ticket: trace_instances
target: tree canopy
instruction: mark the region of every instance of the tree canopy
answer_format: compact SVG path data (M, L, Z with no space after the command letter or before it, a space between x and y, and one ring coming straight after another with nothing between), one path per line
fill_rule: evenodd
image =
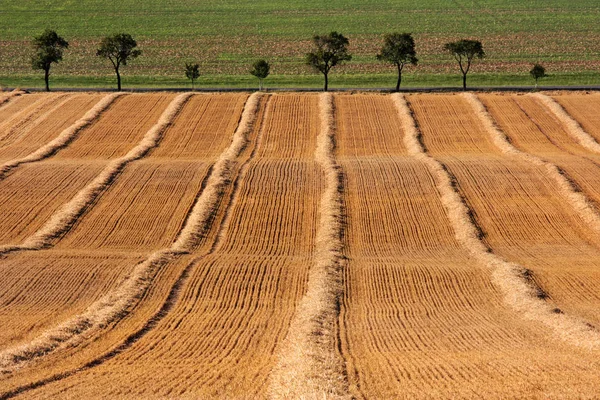
M538 80L538 79L542 78L547 77L547 76L545 72L545 68L541 65L537 63L536 63L530 71L530 75L535 79L535 85L537 88Z
M250 72L251 74L259 79L259 90L262 90L262 82L270 73L270 66L269 64L266 60L262 59L257 61L253 64L253 68Z
M397 65L398 74L398 78L396 86L396 91L399 91L402 71L405 65L409 63L415 66L418 62L418 58L416 57L415 42L410 33L393 33L384 35L384 44L380 51L380 53L376 56L378 60L391 63Z
M474 58L482 58L486 56L481 42L476 40L470 40L464 39L454 42L446 43L443 48L454 56L458 63L462 74L463 74L463 89L466 89L466 77L469 71Z
M63 57L63 51L69 47L69 43L54 31L49 29L47 29L39 36L34 37L32 43L35 52L32 58L32 68L42 70L45 72L45 80L46 90L49 91L49 79L51 64L60 62Z
M352 57L348 52L347 46L349 45L349 40L341 34L334 31L329 34L320 36L318 35L313 37L314 50L306 54L306 63L316 70L324 75L325 79L324 90L328 91L328 74L333 67L346 61L350 61Z
M118 86L118 90L121 90L121 80L119 71L120 65L127 65L127 63L130 59L134 59L141 55L141 50L135 48L137 47L137 43L130 34L122 33L103 38L97 51L97 56L109 59L113 65L114 68L117 75Z
M185 74L187 78L191 80L192 88L194 88L194 81L200 76L199 65L199 64L186 63L185 66Z

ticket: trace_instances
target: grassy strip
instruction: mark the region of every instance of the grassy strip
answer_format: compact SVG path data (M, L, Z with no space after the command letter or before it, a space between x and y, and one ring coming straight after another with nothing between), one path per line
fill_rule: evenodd
M394 88L396 77L392 74L332 74L330 78L330 88ZM116 79L112 76L53 76L50 83L51 89L70 88L103 88L110 89L116 87ZM488 86L533 86L533 80L529 75L501 73L495 74L488 73L482 74L473 73L468 76L468 85L473 87ZM123 88L191 88L190 83L183 77L161 76L125 76L123 76ZM407 88L432 87L457 87L461 85L461 78L459 74L406 74L403 78L402 87ZM197 88L258 88L258 80L250 75L205 75L200 77L195 86ZM322 75L275 75L268 77L265 81L266 88L321 88L323 84ZM541 81L541 86L559 86L600 85L600 72L590 72L568 73L555 73ZM43 88L44 82L41 75L0 76L0 87Z

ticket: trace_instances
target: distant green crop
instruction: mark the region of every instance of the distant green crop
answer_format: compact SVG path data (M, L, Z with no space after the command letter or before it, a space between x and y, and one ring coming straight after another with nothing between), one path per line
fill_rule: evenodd
M126 84L159 85L163 82L186 84L180 66L188 60L197 60L203 72L198 84L232 85L248 80L248 71L255 59L266 59L271 66L270 85L297 79L298 85L318 80L304 63L304 55L309 49L312 36L336 30L349 38L353 61L331 73L331 83L356 81L346 75L368 78L362 86L368 86L370 82L387 82L389 67L376 61L375 56L380 48L384 34L394 32L413 32L420 65L406 71L406 85L410 87L412 74L446 76L453 80L454 61L442 48L444 43L464 38L477 39L483 43L488 57L474 67L473 73L482 76L497 74L502 82L512 76L523 77L523 82L530 82L529 71L535 62L541 62L554 78L579 75L578 81L587 81L600 67L600 3L596 0L469 0L450 2L446 0L332 0L325 2L318 0L276 2L268 0L122 0L115 2L100 0L57 0L42 2L35 0L2 0L0 7L0 85L41 86L30 67L30 40L48 27L55 30L71 43L62 63L53 70L55 84L74 82L107 82L110 87L112 70L93 55L101 38L119 32L129 32L137 41L144 55L130 64L123 78Z

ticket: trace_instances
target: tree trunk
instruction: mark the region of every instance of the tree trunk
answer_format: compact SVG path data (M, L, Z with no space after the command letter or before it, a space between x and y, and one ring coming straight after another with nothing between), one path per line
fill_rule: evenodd
M263 89L263 84L262 79L259 79L259 91L262 91Z
M324 73L325 80L324 85L324 91L327 92L328 90L328 74L326 73Z
M401 74L402 72L400 64L397 64L398 72L398 77L395 91L398 92L399 92L401 83Z
M467 90L466 81L467 75L465 72L463 75L463 90L465 91Z
M46 91L48 92L50 91L49 86L49 68L47 69L45 69L45 83Z
M115 68L116 73L117 77L118 91L121 91L121 79L120 75L119 70L118 68Z

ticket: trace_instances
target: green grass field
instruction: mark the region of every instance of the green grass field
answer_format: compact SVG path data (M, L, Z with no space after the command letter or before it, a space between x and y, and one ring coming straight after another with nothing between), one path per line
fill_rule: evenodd
M187 61L200 62L203 75L198 85L208 87L252 87L256 83L248 73L252 60L264 57L272 63L272 76L265 81L271 87L318 87L322 80L303 65L303 55L310 47L310 36L336 30L349 37L355 60L331 73L331 87L385 87L394 85L393 69L374 59L384 33L395 31L411 31L416 39L420 66L407 68L404 86L458 86L460 82L454 60L441 49L445 42L463 38L475 38L482 41L489 57L475 65L469 83L473 85L520 85L533 83L527 73L533 62L542 62L552 76L541 83L547 85L600 84L600 3L596 0L522 0L455 1L441 0L422 0L418 2L403 0L374 1L370 0L293 1L173 0L121 0L117 2L94 0L1 0L0 8L0 85L30 87L43 85L42 74L31 70L29 40L46 28L53 28L72 43L63 63L53 69L53 87L110 86L115 82L108 62L95 57L96 46L102 36L118 32L130 32L138 41L144 55L123 69L124 86L186 86L182 65Z

